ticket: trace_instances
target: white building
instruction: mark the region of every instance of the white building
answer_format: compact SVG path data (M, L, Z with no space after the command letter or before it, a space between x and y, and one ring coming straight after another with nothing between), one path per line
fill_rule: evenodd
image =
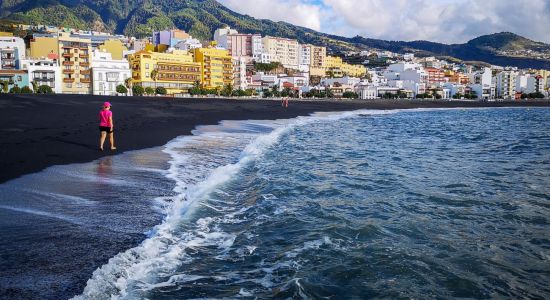
M233 76L234 80L233 86L237 89L246 90L248 86L247 83L246 65L247 63L245 58L243 57L239 57L241 58L234 58L233 61L234 72Z
M25 52L26 50L24 40L18 37L8 36L0 36L0 69L6 70L15 69L21 69L21 60L26 59Z
M184 40L178 42L174 47L175 49L179 50L183 50L188 51L192 49L201 48L202 46L202 42L201 44L200 40L191 37Z
M491 68L486 67L481 71L474 73L470 73L470 76L469 76L471 84L470 87L472 91L476 92L476 93L480 99L490 99L495 98L495 91L493 81L492 72Z
M302 72L309 72L309 70L311 63L311 47L310 47L306 45L300 45L299 48L299 70Z
M41 59L32 59L27 60L22 60L21 65L22 69L27 70L29 79L30 87L33 88L33 81L37 87L44 85L51 87L53 92L58 93L62 93L62 81L61 68L55 60Z
M227 49L227 44L223 44L223 40L220 38L223 36L234 34L238 34L238 31L230 28L231 27L227 26L226 27L215 30L214 35L214 41L216 41L220 47L224 47L224 49Z
M289 83L293 85L293 87L303 90L309 86L309 75L307 74L301 74L299 73L292 76L285 75L283 76L279 76L278 81L279 89L283 90L284 86L284 83Z
M526 89L525 92L528 93L541 93L546 95L545 92L544 81L542 76L532 76L527 79Z
M119 85L125 85L125 80L131 77L131 73L128 61L126 60L113 60L111 54L107 52L102 52L98 50L94 50L92 58L92 62L91 66L92 70L92 79L93 95L118 95L115 88Z
M370 85L366 82L362 82L356 86L356 92L358 95L360 100L361 99L368 100L372 99L376 99L378 98L378 94L377 87Z
M516 89L516 84L515 82L517 74L515 71L504 71L497 74L495 78L496 94L497 97L503 99L515 99Z
M520 92L523 93L527 91L528 79L530 78L530 74L519 74L516 78L516 88L515 86L516 92Z
M357 85L361 82L361 78L354 77L344 76L346 77L334 78L324 78L320 81L322 85L331 86L335 84L335 83L339 83L341 85L346 85L353 86Z

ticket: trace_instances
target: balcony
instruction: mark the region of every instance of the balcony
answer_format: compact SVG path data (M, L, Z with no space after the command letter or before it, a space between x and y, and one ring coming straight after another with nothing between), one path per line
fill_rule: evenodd
M90 74L90 70L82 70L81 69L80 74L86 75L89 75Z
M80 62L80 66L83 67L88 67L90 65L89 62Z
M82 58L88 58L88 53L80 53L79 57Z
M91 82L90 78L83 78L79 81L82 83L90 83Z
M69 53L65 52L61 55L64 57L72 57L72 55L69 51Z
M74 72L74 70L70 69L64 69L62 73L65 74L73 74Z
M64 78L63 81L65 83L72 83L76 80L73 78Z
M73 66L74 64L74 62L70 61L63 61L62 65L67 66Z

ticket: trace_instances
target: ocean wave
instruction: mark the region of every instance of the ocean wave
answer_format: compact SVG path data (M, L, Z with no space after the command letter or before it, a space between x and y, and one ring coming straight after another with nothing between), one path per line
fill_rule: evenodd
M213 194L223 192L218 188L234 179L241 169L260 159L265 151L278 142L283 136L294 128L316 121L329 121L366 115L377 115L395 113L397 111L381 111L361 110L352 112L336 113L320 113L307 117L300 117L290 120L266 121L231 121L223 122L216 127L210 126L200 127L194 131L194 136L179 137L168 143L163 151L170 155L169 167L165 176L175 182L174 197L160 197L156 200L165 211L165 220L150 231L149 237L138 246L118 254L93 273L81 295L74 297L75 300L86 299L135 299L144 297L144 293L160 284L170 285L176 282L179 277L162 281L163 274L173 274L180 265L193 261L192 249L203 247L217 247L221 253L228 251L234 243L235 235L218 230L217 223L239 223L238 214L244 211L237 209L232 215L229 211L223 218L202 217L185 230L180 232L180 228L196 209L205 205L215 210L219 209L205 202ZM240 153L235 162L223 164L231 159L213 150L231 151L243 141L248 143ZM246 252L252 254L256 248L248 248ZM267 199L272 199L272 195L266 195ZM264 285L273 285L265 281ZM197 149L210 150L201 152ZM221 203L226 207L231 204Z

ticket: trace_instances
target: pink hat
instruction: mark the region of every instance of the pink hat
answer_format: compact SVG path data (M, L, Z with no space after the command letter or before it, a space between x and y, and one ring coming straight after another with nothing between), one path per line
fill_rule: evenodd
M106 107L111 107L111 103L109 102L104 102L103 106Z

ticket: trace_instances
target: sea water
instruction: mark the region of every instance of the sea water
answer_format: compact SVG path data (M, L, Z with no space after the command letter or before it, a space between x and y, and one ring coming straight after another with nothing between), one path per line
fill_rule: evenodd
M36 200L21 203L15 200L0 202L1 210L69 223L82 231L111 235L113 240L129 234L147 233L140 242L115 254L88 277L85 287L75 299L287 298L321 299L375 298L550 298L550 109L466 109L324 113L285 121L226 121L217 126L199 126L193 136L177 138L164 147L107 158L97 162L71 167L80 170L62 181L88 181L84 192L75 183L69 188L50 176L50 184L28 186L37 181L23 178L4 185L10 188L10 196L24 190ZM103 173L96 171L105 159L115 160ZM110 209L114 203L102 203L108 196L122 206ZM82 261L76 256L69 256L64 263ZM67 166L48 172L67 173ZM86 215L73 207L86 207Z

